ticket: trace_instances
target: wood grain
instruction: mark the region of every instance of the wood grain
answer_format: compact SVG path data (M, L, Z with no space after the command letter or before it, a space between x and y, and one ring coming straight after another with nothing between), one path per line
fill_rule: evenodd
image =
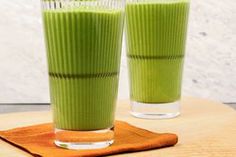
M163 120L148 120L133 118L128 112L129 108L128 101L120 101L117 106L117 119L125 121L136 126L157 132L169 132L178 134L179 138L179 143L174 147L135 153L116 155L124 157L126 156L145 157L147 156L152 157L169 157L191 157L205 156L208 157L236 157L236 111L233 109L223 104L217 102L194 98L183 98L182 103L182 115L175 119ZM4 130L27 125L37 124L51 121L51 116L50 112L27 112L23 113L4 114L0 115L0 130ZM0 140L0 157L31 157L28 154Z

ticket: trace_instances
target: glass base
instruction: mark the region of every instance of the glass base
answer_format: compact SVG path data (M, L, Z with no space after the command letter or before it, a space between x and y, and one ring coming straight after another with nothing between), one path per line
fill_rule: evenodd
M56 140L54 142L56 146L63 148L75 150L93 149L98 149L105 148L111 145L114 141L112 140L101 142L84 143L75 143L63 142Z
M165 119L174 118L180 115L180 102L178 101L170 103L158 103L156 104L136 102L137 101L132 101L131 104L131 111L130 113L134 116L138 118L149 119Z
M104 130L84 131L76 131L57 129L56 127L55 132L55 138L54 142L56 146L63 148L70 149L78 150L89 149L98 149L107 147L111 145L114 141L114 128L104 129Z

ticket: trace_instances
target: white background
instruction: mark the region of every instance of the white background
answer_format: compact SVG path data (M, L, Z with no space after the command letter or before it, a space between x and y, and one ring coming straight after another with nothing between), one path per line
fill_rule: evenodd
M236 0L192 0L190 16L189 29L187 45L187 54L185 68L183 88L183 95L187 95L213 99L225 102L236 102L236 12ZM46 61L42 30L40 4L40 0L0 0L0 103L10 102L14 103L37 102L49 102L48 82ZM125 55L125 48L123 48L120 80L119 93L119 99L128 99L129 95L127 72L127 67Z

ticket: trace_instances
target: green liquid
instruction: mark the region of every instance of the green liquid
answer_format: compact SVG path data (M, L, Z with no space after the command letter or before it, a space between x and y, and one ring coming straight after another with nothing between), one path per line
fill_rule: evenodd
M45 31L47 54L49 70L50 88L51 102L53 107L53 111L55 127L60 129L75 130L95 130L107 128L113 126L115 106L117 96L118 80L123 24L123 13L119 10L114 11L97 9L82 9L52 10L44 10L43 15Z
M128 3L126 7L126 24L127 44L127 54L128 58L131 92L131 99L135 101L146 103L160 103L173 102L180 99L181 93L182 72L184 59L187 24L188 20L189 4L188 0L157 0L155 1L151 1L136 3Z

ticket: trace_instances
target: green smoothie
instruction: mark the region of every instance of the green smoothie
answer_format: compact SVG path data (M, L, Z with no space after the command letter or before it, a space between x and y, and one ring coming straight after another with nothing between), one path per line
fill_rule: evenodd
M54 123L56 128L68 130L96 130L108 128L113 126L114 118L114 114L117 95L119 69L122 38L123 20L123 12L119 10L98 9L94 8L59 9L53 10L44 10L43 15L47 53L49 72L51 101L53 109Z
M164 103L173 102L180 99L181 93L182 72L185 52L185 46L189 6L189 0L148 0L146 1L128 3L126 7L126 15L127 52L128 59L131 91L131 99L134 101L146 103Z

